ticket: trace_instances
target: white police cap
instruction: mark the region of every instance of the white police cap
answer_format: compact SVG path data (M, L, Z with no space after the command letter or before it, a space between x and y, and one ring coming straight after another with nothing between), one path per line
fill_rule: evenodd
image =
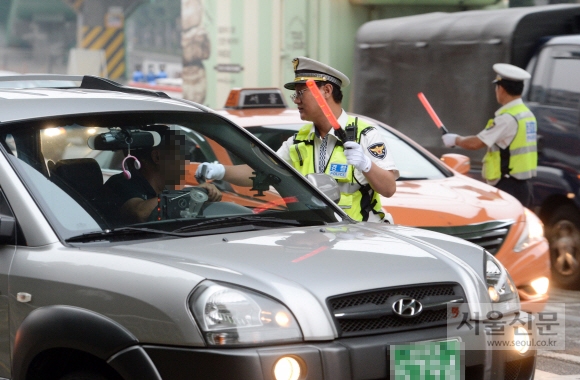
M502 80L519 81L523 81L530 78L532 76L528 72L516 66L510 64L502 63L497 63L493 65L493 69L497 74L496 78L492 83L496 83Z
M284 87L290 90L294 90L296 84L305 83L308 79L312 79L315 81L327 81L337 85L342 88L348 86L350 82L349 78L341 72L327 65L312 59L305 57L296 57L292 62L294 67L295 75L294 81L285 84Z

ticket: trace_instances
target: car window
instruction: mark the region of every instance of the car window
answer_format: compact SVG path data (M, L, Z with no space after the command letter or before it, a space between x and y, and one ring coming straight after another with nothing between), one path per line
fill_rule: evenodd
M384 128L377 126L381 134L386 140L388 147L391 151L400 174L399 180L414 180L437 179L446 177L440 169L426 157L402 139L396 136Z
M375 126L386 140L388 147L392 150L393 156L399 170L401 180L408 179L432 179L445 178L444 174L436 165L406 142L390 132L381 126L375 125ZM303 124L297 124L295 125L278 125L255 127L248 128L248 130L275 151L290 137L294 135Z
M275 154L269 152L235 125L210 113L200 113L193 118L191 114L169 113L128 113L65 117L16 123L7 123L0 126L0 139L14 167L26 183L37 203L63 239L81 234L136 225L126 221L119 213L123 205L118 194L112 193L105 183L114 177L124 183L121 162L127 153L150 157L155 136L174 136L177 145L169 153L172 165L168 172L178 171L178 177L175 183L165 186L165 191L158 197L159 206L145 223L150 229L175 230L202 219L209 220L238 215L263 217L309 224L323 224L341 221L340 212L332 202L321 196L303 177L295 175ZM200 201L192 195L199 184L195 174L200 162L216 162L225 165L237 164L249 168L252 174L247 177L250 186L242 186L222 180L210 182L222 192L222 202ZM141 175L131 161L127 167L135 175ZM193 212L192 202L201 202L198 209ZM185 205L173 201L179 198L188 200ZM237 157L236 163L232 161L231 156Z

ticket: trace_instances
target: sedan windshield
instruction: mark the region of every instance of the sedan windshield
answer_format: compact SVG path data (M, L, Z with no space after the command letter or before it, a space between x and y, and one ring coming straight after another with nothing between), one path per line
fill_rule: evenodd
M277 157L241 129L212 113L144 112L67 117L6 124L0 126L1 149L27 186L39 206L63 240L82 241L79 237L98 240L117 232L124 239L157 236L182 236L189 233L202 234L250 229L278 228L283 225L320 225L341 221L344 214L331 202L314 190L306 180L291 170ZM243 184L230 183L224 180L206 180L196 176L200 162L245 168L239 173L248 173ZM142 213L128 213L133 206ZM146 203L150 209L141 209Z

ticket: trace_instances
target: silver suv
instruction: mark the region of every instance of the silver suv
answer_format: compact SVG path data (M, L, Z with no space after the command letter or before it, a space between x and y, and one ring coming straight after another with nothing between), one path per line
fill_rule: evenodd
M205 107L158 93L125 87L101 78L85 76L60 79L78 81L80 86L64 88L0 89L0 379L114 380L119 379L242 379L287 380L310 379L379 379L438 370L441 378L509 378L517 369L518 379L532 379L536 357L534 348L490 349L489 340L528 341L536 337L533 316L521 311L518 295L506 269L481 247L450 236L424 230L386 224L353 222L329 197L337 186L328 181L324 193L276 156L274 152L250 134ZM150 198L156 205L145 221L134 221L125 216L126 200L106 183L115 179L122 184L145 174L126 155L145 157L160 146L167 136L179 137L173 158L181 181L167 184ZM232 191L236 184L218 180L211 184L221 193L221 201L209 202L207 185L190 182L200 161L222 161L219 151L227 153L229 162L251 169L250 186ZM503 335L493 334L487 322L504 324ZM324 176L311 179L320 185Z

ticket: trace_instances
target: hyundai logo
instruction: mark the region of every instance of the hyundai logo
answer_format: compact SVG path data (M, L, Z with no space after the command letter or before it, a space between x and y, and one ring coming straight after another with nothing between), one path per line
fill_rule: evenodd
M423 307L421 303L413 298L409 298L405 297L406 298L401 298L394 302L392 306L393 311L398 315L402 317L409 318L414 317L420 314Z

